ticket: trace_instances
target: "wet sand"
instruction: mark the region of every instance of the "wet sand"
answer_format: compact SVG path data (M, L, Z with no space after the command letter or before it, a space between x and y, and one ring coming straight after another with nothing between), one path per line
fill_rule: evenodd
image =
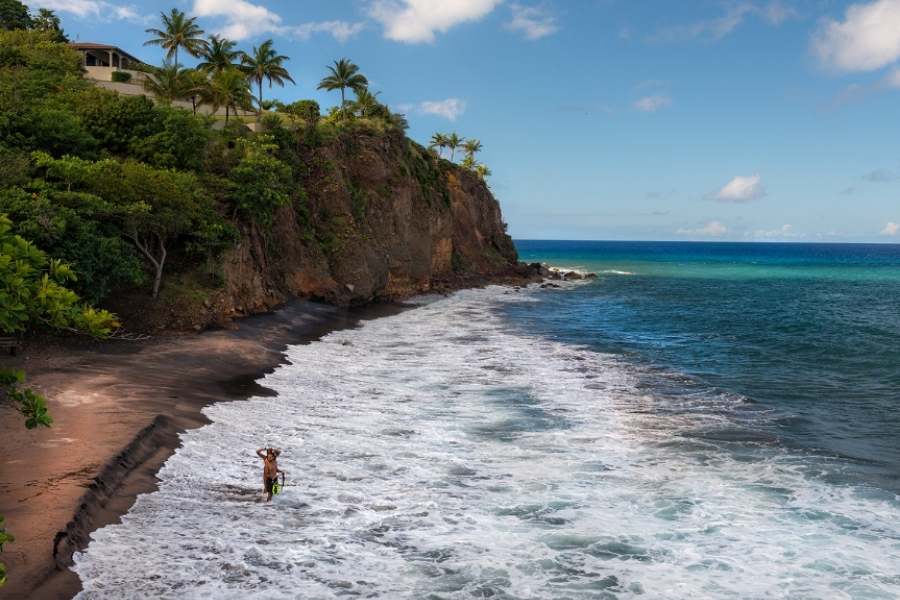
M8 567L9 582L0 592L3 598L70 598L81 589L77 576L66 568L73 552L85 546L92 531L116 520L132 506L137 495L156 489L155 473L179 444L178 433L207 423L200 410L211 403L271 393L254 381L283 362L286 345L312 341L329 331L356 326L360 320L395 313L402 309L395 305L377 305L354 311L297 300L274 313L239 320L236 330L212 331L194 335L157 337L143 341L104 341L64 340L28 345L18 359L0 358L0 367L26 368L29 386L45 394L54 420L53 428L27 431L20 415L5 404L0 405L0 511L16 541L6 546L0 558Z

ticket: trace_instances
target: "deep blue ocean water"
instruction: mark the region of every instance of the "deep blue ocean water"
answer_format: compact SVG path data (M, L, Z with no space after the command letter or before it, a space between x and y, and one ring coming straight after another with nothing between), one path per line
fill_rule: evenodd
M716 399L739 398L724 410L743 412L738 429L729 420L727 430L703 429L694 434L742 447L742 442L782 445L830 459L823 477L869 484L890 492L900 492L900 245L850 244L519 241L520 259L597 272L598 281L573 289L540 295L540 302L509 305L508 314L526 329L548 337L622 355L646 368L646 383L657 397L691 398L690 411L706 397L709 410L715 410ZM678 400L667 405L678 411Z

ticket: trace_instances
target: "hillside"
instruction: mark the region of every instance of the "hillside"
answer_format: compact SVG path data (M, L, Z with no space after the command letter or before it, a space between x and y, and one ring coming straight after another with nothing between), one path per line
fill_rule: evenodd
M276 112L262 111L253 123L209 117L142 96L125 97L94 86L81 77L80 56L64 44L36 31L3 32L0 72L0 212L12 220L13 231L51 257L70 264L75 277L66 284L88 302L116 313L127 330L200 329L211 324L224 324L236 316L267 310L296 295L345 306L527 275L505 230L498 202L477 170L451 161L405 137L405 119L373 100L322 115L316 102L306 100L282 107Z

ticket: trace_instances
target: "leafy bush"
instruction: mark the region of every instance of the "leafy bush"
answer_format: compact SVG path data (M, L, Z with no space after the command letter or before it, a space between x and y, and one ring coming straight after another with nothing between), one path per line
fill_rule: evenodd
M270 135L260 135L253 138L239 138L237 148L241 155L241 160L230 170L229 177L232 183L229 199L235 211L248 219L265 226L270 226L274 211L290 202L289 187L292 180L291 168L275 157L277 146Z
M122 71L114 71L111 76L111 80L114 82L123 83L129 83L132 79L132 74L128 72Z
M297 119L303 120L308 127L316 127L321 116L319 104L313 100L300 100L284 106L281 111Z
M159 131L147 137L133 139L130 146L131 156L157 167L199 170L202 166L205 149L211 134L211 122L209 118L196 116L183 109L162 106L154 108Z
M71 264L78 276L77 281L70 283L70 287L89 302L100 303L114 290L140 285L145 279L140 261L134 250L123 238L123 232L116 224L104 219L110 210L98 196L76 192L57 191L45 185L26 190L19 188L0 190L0 212L6 213L13 219L15 233L31 241L46 252Z

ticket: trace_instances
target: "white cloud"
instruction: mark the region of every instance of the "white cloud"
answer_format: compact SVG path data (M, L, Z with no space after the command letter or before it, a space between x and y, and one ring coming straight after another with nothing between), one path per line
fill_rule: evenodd
M896 236L900 231L900 224L893 222L888 222L885 226L881 231L881 235L890 236Z
M218 33L230 39L238 41L266 34L276 34L289 35L302 39L307 39L317 33L325 33L342 42L359 33L364 27L364 23L352 23L337 20L329 21L304 23L297 25L284 25L281 16L265 7L246 0L195 0L192 13L197 17L220 18L224 20L223 26L219 28Z
M88 17L100 20L125 20L141 22L147 21L149 17L142 15L132 6L115 4L104 0L40 0L27 3L34 8L44 8L73 15L84 18Z
M634 102L634 108L643 112L655 112L663 108L670 106L672 102L671 97L664 95L651 95L640 98Z
M754 239L767 240L780 240L793 239L804 236L794 231L792 225L788 224L784 224L782 227L772 230L757 230L747 237Z
M361 22L349 23L351 22L332 20L334 21L310 22L288 28L288 31L300 39L307 39L316 33L325 33L330 35L340 42L344 42L358 34L365 28L365 24Z
M424 114L428 114L438 116L454 121L464 113L467 105L466 101L456 98L448 98L444 100L434 101L424 101L414 106L415 110Z
M559 30L556 17L543 6L527 6L514 2L510 7L512 14L512 20L506 25L510 30L522 32L528 40L535 40L553 34Z
M842 71L869 71L881 68L895 62L900 56L900 0L876 0L871 2L849 5L842 21L826 19L813 37L812 49L823 65Z
M714 220L707 223L702 227L694 229L679 229L675 232L680 235L712 237L720 237L724 235L728 232L728 227L719 221Z
M195 0L193 7L193 14L200 17L220 17L226 19L223 27L219 29L219 33L225 37L235 40L242 40L265 33L280 31L282 19L279 15L260 5L254 4L246 0Z
M409 43L433 42L437 33L443 33L456 25L466 22L479 20L491 12L503 0L373 0L369 12L372 17L383 25L385 37L392 40Z
M765 195L765 191L759 174L748 176L736 176L724 186L714 195L714 199L724 202L742 203L757 200Z

